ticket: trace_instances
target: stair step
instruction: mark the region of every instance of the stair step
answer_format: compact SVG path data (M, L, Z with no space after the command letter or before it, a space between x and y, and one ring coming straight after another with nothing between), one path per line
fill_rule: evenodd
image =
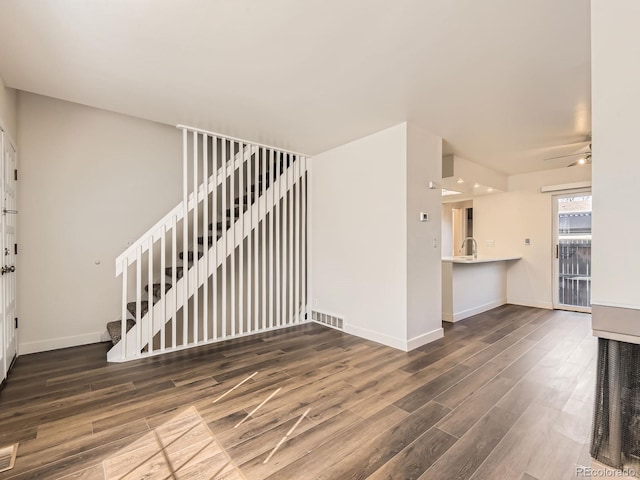
M182 266L178 266L177 268L176 266L176 277L179 281L183 276L183 271L184 271ZM168 267L165 269L165 273L167 277L171 277L172 275L172 268L174 267Z
M154 299L156 299L156 300L161 298L161 283L154 283L153 286L153 290L152 294ZM169 283L165 283L165 293L169 291L171 288L171 284ZM149 285L145 285L145 291L149 293Z
M139 303L141 303L141 310L140 317L143 317L148 311L149 306L149 302L147 300L143 300ZM136 317L136 302L129 302L127 305L127 310L131 313L133 317Z
M216 240L221 238L222 234L221 232L217 232L216 239L214 240L214 237L211 235L208 236L209 243L210 247L215 241ZM199 238L198 236L198 244L203 245L204 245L204 236L200 236Z
M249 196L250 195L246 194L241 197L236 198L235 201L236 206L240 204L240 200L242 197L242 202L245 206L249 201ZM250 197L251 197L250 203L254 203L254 199L255 195L252 193Z
M122 330L121 320L111 322L107 323L107 332L109 333L113 345L117 344L121 340L122 334L121 330ZM127 319L127 332L135 325L135 321L131 319Z
M258 194L261 195L263 190L262 185L262 180L260 177L258 189ZM256 190L256 188L255 184L252 184L250 188L251 192L255 192ZM268 185L268 180L267 182L267 187Z
M192 262L194 257L193 252L194 251L191 251L187 252L187 260L190 262ZM199 251L198 252L198 259L202 258L204 254L203 252ZM184 252L180 252L179 254L179 258L183 260L184 260Z
M222 221L218 221L216 225L218 232L219 233L222 229ZM213 223L210 223L208 227L210 231L211 230L213 229Z
M233 216L237 220L240 214L240 207L239 205L234 208ZM231 218L232 214L232 209L228 207L227 212L227 217ZM243 213L247 211L248 209L248 205L244 203L243 208Z

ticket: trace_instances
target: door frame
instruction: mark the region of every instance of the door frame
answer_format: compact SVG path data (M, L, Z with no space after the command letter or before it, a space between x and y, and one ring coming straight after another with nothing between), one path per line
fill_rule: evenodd
M584 307L561 304L559 300L559 259L557 255L559 242L558 205L558 200L562 198L567 198L584 195L588 195L592 196L591 188L581 188L552 195L552 261L552 303L553 309L558 310L572 311L586 313L591 313L591 307Z
M2 359L0 366L0 388L4 385L9 373L15 362L19 354L18 330L14 316L17 321L17 285L15 273L11 273L12 279L3 275L0 281L0 302L2 302L2 311L0 315L0 327L2 331L0 342L0 349L2 349ZM4 194L5 194L5 173L10 175L14 172L8 173L5 164L5 153L9 148L13 150L14 164L14 168L17 169L18 154L17 147L0 118L0 167L2 171L0 175L0 198L2 206L2 210L6 209ZM6 307L7 283L8 279L13 282L13 293L14 299L13 314L7 317ZM0 243L0 247L4 247L5 239L4 220L8 213L0 212L2 216L0 227L2 238ZM14 223L14 241L17 245L17 222ZM13 339L14 344L11 351L8 355L9 338ZM14 187L14 200L17 200L17 180L12 180L15 182ZM2 265L4 266L5 258L2 254ZM13 254L14 261L18 258ZM7 335L11 329L12 335Z

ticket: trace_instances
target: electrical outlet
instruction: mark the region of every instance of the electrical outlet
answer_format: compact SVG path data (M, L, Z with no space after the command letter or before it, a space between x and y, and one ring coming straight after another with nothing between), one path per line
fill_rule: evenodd
M314 298L313 302L313 306L317 308L318 306L318 299L316 298Z
M495 247L495 240L486 240L486 246L489 247Z

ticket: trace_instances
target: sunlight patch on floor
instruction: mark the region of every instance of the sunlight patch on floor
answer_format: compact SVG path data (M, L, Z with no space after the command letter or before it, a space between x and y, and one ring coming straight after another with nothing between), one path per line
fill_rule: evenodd
M244 478L210 430L193 405L168 421L152 430L146 435L107 459L103 463L106 480L169 479L187 480L192 479L210 479L239 480Z

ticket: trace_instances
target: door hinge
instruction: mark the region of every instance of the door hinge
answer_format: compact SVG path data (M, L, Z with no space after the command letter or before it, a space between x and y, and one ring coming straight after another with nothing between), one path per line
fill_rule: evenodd
M18 319L19 318L15 317L15 327L17 330L18 326Z
M14 169L14 180L17 181L18 181L18 170L16 169Z
M16 254L17 256L18 252L18 245L16 242L14 245L14 254Z

